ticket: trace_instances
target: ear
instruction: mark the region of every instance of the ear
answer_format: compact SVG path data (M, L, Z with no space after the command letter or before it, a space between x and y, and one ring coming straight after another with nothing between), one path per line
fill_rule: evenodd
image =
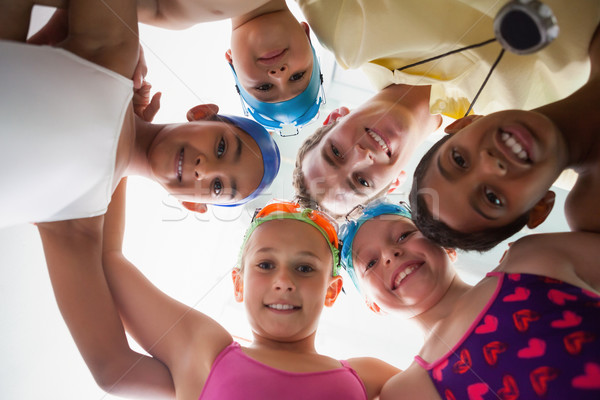
M234 297L237 302L243 302L243 277L241 272L238 268L234 268L232 271L232 277L234 288Z
M407 176L405 170L401 171L397 178L393 181L387 193L389 194L396 190L399 187L405 182Z
M186 115L188 121L210 120L214 118L218 114L219 108L216 104L202 104L193 107L189 109Z
M228 63L231 64L232 64L232 62L231 49L228 49L225 54L225 58Z
M378 305L374 302L367 298L365 298L365 302L369 309L375 313L378 314L382 314L384 313Z
M333 277L327 289L324 305L327 307L332 307L335 302L338 296L342 289L343 285L343 279L340 275Z
M181 201L182 206L188 210L194 212L202 213L206 213L207 209L207 205L202 203L189 202L185 201Z
M553 208L555 200L555 192L549 190L544 196L533 208L530 213L528 222L527 224L528 228L532 229L536 227L546 220L548 216Z
M472 123L483 116L481 115L469 115L459 119L455 121L449 125L444 129L445 133L452 134L456 133Z
M455 262L457 258L457 254L455 249L453 248L444 248L444 249L448 255L448 256L452 262Z
M303 28L310 42L310 29L309 25L305 22L300 22L300 24Z
M350 110L346 107L341 107L332 111L326 118L323 123L323 125L328 125L333 123L342 117L349 114Z

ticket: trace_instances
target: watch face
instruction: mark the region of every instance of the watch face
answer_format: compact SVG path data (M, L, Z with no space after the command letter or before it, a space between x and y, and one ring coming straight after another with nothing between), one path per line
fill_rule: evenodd
M507 50L517 54L529 54L537 51L544 47L557 37L559 31L557 23L552 11L548 6L538 1L534 0L524 4L518 1L513 1L506 4L498 13L494 22L494 30L496 37L503 47Z

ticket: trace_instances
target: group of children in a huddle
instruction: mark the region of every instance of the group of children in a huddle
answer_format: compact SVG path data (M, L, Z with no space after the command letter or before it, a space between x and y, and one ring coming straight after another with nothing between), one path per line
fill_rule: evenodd
M442 116L432 108L459 92L460 82L440 96L443 71L427 70L420 86L392 80L358 109L337 108L299 150L294 178L298 201L272 201L256 212L247 231L232 276L235 299L244 303L253 338L251 345L242 347L218 321L167 296L146 279L123 254L126 176L139 175L154 179L192 211L205 212L208 204L237 207L255 198L271 184L279 171L280 153L268 129L297 128L314 118L321 104L322 76L307 24L296 20L283 0L245 2L81 0L38 2L62 8L49 22L42 34L53 47L25 43L33 1L0 1L0 83L13 94L0 111L10 136L2 134L2 165L18 172L0 175L3 191L1 227L24 222L37 222L56 299L78 349L99 385L108 392L125 396L215 399L518 399L596 399L600 394L600 267L600 217L595 206L600 195L600 113L596 112L600 93L600 5L585 1L588 40L580 67L590 73L586 83L563 99L552 93L531 111L505 109L485 116L467 115L445 128L447 135L429 150L416 169L408 205L388 202L384 195L405 181L404 165L427 136L441 126ZM182 124L152 124L151 104L141 74L138 21L178 29L218 17L232 19L232 42L226 56L249 118L219 114L215 105L197 107ZM323 306L332 307L342 289L342 268L371 309L414 319L424 332L425 342L406 371L374 358L334 359L316 352L315 335ZM526 226L533 228L545 221L555 201L550 186L567 167L579 174L564 208L572 232L530 235L514 242L496 268L473 287L462 281L454 268L456 249L486 251ZM376 2L337 3L335 23L327 26L327 1L299 1L320 41L346 63L351 57L337 35L344 35ZM405 55L380 52L367 67L379 74L398 68ZM542 55L532 64L546 63L560 73L571 64ZM516 95L500 108L519 108L531 103ZM148 352L143 356L129 347L125 330ZM351 47L369 51L369 29ZM35 180L24 174L42 165L45 176ZM406 46L396 35L392 49ZM406 11L427 6L407 3ZM48 100L59 93L64 103Z

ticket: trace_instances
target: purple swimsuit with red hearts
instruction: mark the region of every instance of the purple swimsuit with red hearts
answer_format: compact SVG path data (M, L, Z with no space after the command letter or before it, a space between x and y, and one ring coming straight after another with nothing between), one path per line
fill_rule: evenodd
M415 361L427 370L441 398L445 400L524 399L600 399L600 297L594 293L561 281L538 275L491 272L486 276L497 276L498 282L495 292L463 337L444 357L430 364L418 356Z

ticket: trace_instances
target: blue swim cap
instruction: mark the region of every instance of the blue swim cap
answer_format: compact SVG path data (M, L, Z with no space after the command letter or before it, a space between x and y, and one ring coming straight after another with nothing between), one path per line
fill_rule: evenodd
M358 211L363 213L357 218L349 220L341 226L339 234L339 239L342 243L342 248L340 254L340 260L341 264L352 280L356 288L360 293L360 287L353 264L352 255L352 247L355 236L361 226L366 222L371 219L384 214L398 215L406 218L411 219L411 211L405 203L396 204L384 199L372 201L365 207L358 205Z
M325 102L322 88L323 78L320 70L320 66L314 48L311 43L311 48L313 56L313 65L310 82L304 91L295 97L285 101L273 103L263 102L258 100L247 92L240 83L232 64L229 64L233 73L237 90L242 100L242 105L245 115L249 115L255 120L268 129L276 130L283 136L290 136L281 133L285 126L291 126L296 129L296 134L299 128L313 120L317 115L320 108L321 104Z
M242 205L255 198L273 182L279 170L281 157L277 144L266 129L258 123L247 118L230 115L219 115L216 116L234 125L244 131L254 139L258 146L261 152L263 163L264 171L262 179L259 185L251 194L235 203L225 204L214 204L223 207L232 207Z

